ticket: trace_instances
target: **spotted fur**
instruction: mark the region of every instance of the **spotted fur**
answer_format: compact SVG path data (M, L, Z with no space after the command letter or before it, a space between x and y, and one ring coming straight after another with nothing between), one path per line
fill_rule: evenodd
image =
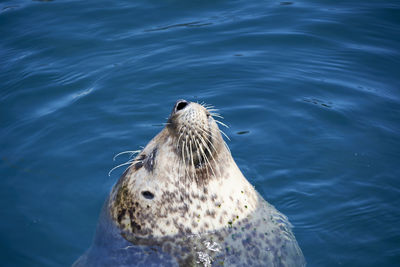
M305 264L303 255L292 233L287 218L264 200L242 174L233 159L223 140L211 110L199 104L182 101L178 101L171 114L166 127L136 156L131 165L114 187L105 206L105 212L110 219L111 223L124 239L134 246L141 247L155 246L160 253L170 255L170 261L164 260L165 264L184 266L301 266Z

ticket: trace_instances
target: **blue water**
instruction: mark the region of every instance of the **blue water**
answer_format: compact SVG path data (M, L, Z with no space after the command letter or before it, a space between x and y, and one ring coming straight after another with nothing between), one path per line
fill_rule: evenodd
M182 98L216 105L230 127L224 130L230 137L228 144L241 170L266 200L288 216L294 227L294 232L309 266L397 266L400 260L400 3L396 1L325 0L275 1L156 1L36 1L16 0L0 2L0 219L0 251L2 266L68 266L90 246L102 205L122 169L108 177L107 172L120 162L112 162L113 155L121 151L139 149L160 131L176 100Z

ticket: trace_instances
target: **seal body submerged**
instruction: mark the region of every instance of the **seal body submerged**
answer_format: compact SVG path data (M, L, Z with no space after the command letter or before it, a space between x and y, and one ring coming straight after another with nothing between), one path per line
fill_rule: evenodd
M242 174L233 159L222 137L212 110L196 103L181 100L176 103L165 127L136 157L114 187L104 206L93 245L74 265L79 266L245 266L305 266L304 258L292 232L287 218L264 200Z

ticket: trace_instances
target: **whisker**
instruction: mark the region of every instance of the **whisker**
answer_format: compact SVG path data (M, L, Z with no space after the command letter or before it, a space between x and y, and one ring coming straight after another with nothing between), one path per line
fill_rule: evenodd
M208 104L204 102L202 102L202 106L207 107L214 107L210 104Z
M186 141L183 141L182 150L182 155L183 155L182 157L185 169L185 175L188 175L189 177L189 171L188 173L185 157L185 153L183 152L187 151L186 145Z
M208 136L206 137L211 137L211 133L210 131L206 131L206 130L198 126L192 126L193 128L200 131L206 135Z
M218 120L214 119L217 123L227 128L229 128L227 125Z
M117 154L113 157L113 161L115 161L115 159L119 156L125 154L129 154L127 153L131 154L130 157L131 158L132 156L141 152L141 150L136 150L134 151L124 151Z
M211 134L205 131L205 130L198 127L194 127L195 129L203 132L209 137L213 138ZM216 148L214 146L211 141L212 140L207 139L207 141L211 146L214 151L217 152ZM209 148L209 146L205 144L206 147Z
M188 146L186 141L185 143L185 147L186 153L188 157L188 161L189 161L188 163L189 165L187 169L188 169L188 176L191 177L190 168L190 160L191 160L189 151Z
M220 133L222 133L230 142L231 140L230 139L225 132L224 132L220 129L219 128Z
M224 143L225 147L226 147L230 154L231 154L231 152L229 147L226 143L225 141Z
M207 166L208 167L210 167L212 172L214 176L216 176L212 166L209 161L207 156L202 147L197 141L196 139L196 141L198 146L203 156L203 157L207 163L206 162L206 166L207 177L209 177L209 174ZM200 138L202 139L201 135Z
M189 145L190 149L190 153L192 166L192 172L194 176L196 172L195 173L195 169L193 157L192 144L192 140L190 140Z
M225 118L220 115L221 114L215 113L211 113L209 114L213 117L217 117L223 119Z
M208 163L208 164L210 167L214 175L215 176L216 176L213 168L212 167L212 166L208 158L206 157L205 157ZM200 140L207 149L209 147L206 145L203 137L201 137ZM214 162L216 162L216 161L212 153L210 151L210 154Z
M127 162L119 165L113 168L109 171L108 176L111 176L111 174L114 170L118 168L126 165L131 164L134 162L135 162L135 160L131 160Z
M182 132L179 136L177 141L177 145L179 146L180 138L183 136L184 132ZM179 133L183 127L182 125L178 130Z
M204 138L202 138L200 139L205 147L206 148L210 151L210 155L214 154L212 152L212 151L213 150L216 154L217 152L217 151L215 147L211 141L212 140L206 139L206 141L204 141ZM207 136L213 138L210 134L206 133L205 130L197 128L194 129L205 131L204 132L209 135ZM211 144L211 148L209 147ZM208 146L207 144L208 143L209 145ZM205 142L207 141L207 143ZM211 150L211 149L212 148L213 149Z
M199 150L202 149L198 146L198 142L195 138L194 141L194 145L195 145L198 158L199 162L199 166L201 166L202 162L201 161L201 156Z
M211 137L212 139L212 137L211 133L210 133L203 129L199 127L195 126L193 126L194 129L199 131L203 133L208 137ZM210 142L208 139L206 140L209 142ZM211 142L210 144L212 145Z

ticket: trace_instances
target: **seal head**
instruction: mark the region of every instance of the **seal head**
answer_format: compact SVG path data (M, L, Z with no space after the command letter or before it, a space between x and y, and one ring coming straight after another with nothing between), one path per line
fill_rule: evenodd
M236 218L247 215L250 208L255 207L257 198L249 192L255 191L241 174L233 160L223 140L216 122L208 109L197 103L179 100L175 105L168 120L166 127L151 141L135 159L132 165L121 178L111 194L110 207L110 213L117 224L125 233L131 233L138 238L172 236L182 234L197 234L207 231L220 229ZM238 181L232 177L239 175Z

